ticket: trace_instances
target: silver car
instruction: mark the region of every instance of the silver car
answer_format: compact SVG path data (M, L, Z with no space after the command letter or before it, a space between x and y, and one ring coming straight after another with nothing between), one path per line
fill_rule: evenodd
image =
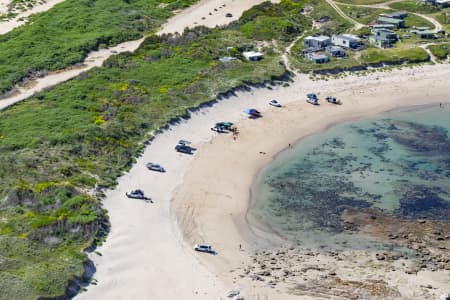
M150 162L146 164L146 167L150 170L160 172L165 172L165 170L161 165Z

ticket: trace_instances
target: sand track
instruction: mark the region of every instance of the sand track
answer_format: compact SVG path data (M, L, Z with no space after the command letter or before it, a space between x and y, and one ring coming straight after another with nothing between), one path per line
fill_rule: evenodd
M228 0L200 0L197 4L186 10L180 12L168 20L160 29L159 34L181 32L186 28L201 25L212 27L226 24L241 17L242 12L263 1L264 0L250 0L246 1ZM17 87L12 94L0 98L0 110L25 99L31 96L35 93L56 85L75 77L84 72L88 71L94 67L101 66L104 61L112 55L125 52L134 52L140 45L144 39L142 38L137 40L125 42L111 48L91 52L84 61L83 63L76 67L71 67L32 81L32 82L25 87ZM48 1L46 5L52 4L62 0L55 0L53 1ZM233 16L229 18L224 15L231 12ZM0 23L0 28L6 28L4 24ZM206 19L202 20L203 16Z

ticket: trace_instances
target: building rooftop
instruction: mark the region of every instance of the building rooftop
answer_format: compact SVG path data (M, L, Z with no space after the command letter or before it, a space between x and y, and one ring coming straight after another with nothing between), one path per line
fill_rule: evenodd
M373 28L375 29L380 28L393 28L396 26L392 24L373 24L369 26Z
M411 30L411 33L413 33L421 35L430 35L434 34L434 31L430 30Z
M426 26L422 26L424 27L415 27L414 29L418 31L423 31L430 30L430 27Z
M380 28L378 29L374 29L374 32L379 32L394 33L395 35L395 32L389 29L384 28Z
M387 13L380 14L380 16L384 17L395 18L403 18L409 15L408 14L408 13L404 11L397 11L399 12Z
M399 24L403 22L403 20L389 17L380 17L379 16L378 21L383 22L385 22L395 24Z
M312 59L329 59L327 58L329 57L324 54L316 53L312 53L311 56Z
M342 47L336 46L328 46L327 49L329 51L343 51L344 49Z
M243 55L247 57L259 56L263 56L264 55L260 52L250 51L246 51L248 52L243 52Z
M227 56L219 58L219 61L226 63L226 62L230 62L235 60L239 60L235 57L232 57Z
M319 41L326 41L330 39L330 37L322 35L320 36L309 36L305 38L305 40L308 39L313 39Z

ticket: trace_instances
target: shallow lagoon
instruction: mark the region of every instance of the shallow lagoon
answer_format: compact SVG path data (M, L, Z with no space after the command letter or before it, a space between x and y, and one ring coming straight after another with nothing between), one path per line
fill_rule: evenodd
M321 133L304 139L295 146L283 152L268 166L260 173L252 189L252 205L249 214L279 235L291 242L315 247L349 248L356 249L376 247L377 249L390 246L374 242L371 238L358 233L350 233L343 228L341 213L349 208L378 208L388 215L414 219L425 218L439 220L450 220L450 107L436 107L413 108L385 113L374 118L337 125Z

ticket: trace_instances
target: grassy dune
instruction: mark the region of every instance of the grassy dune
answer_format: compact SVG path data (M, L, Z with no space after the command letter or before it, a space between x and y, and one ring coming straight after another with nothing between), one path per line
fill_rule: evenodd
M197 0L136 0L132 1L116 0L66 0L48 11L32 17L29 24L16 29L0 37L0 95L25 78L31 76L37 72L43 72L61 69L82 61L91 50L118 44L124 41L140 38L146 32L154 30L171 15L173 10L186 6ZM162 2L169 5L161 5Z
M99 186L112 187L123 170L130 167L151 132L167 124L171 119L184 115L187 109L210 100L217 94L244 83L259 82L284 73L285 69L279 63L280 55L272 48L263 48L265 59L259 62L236 61L222 64L217 58L231 53L239 57L242 51L253 49L257 43L288 42L310 25L299 13L301 6L288 0L279 5L265 3L246 12L242 18L225 29L208 29L202 27L186 31L180 36L149 36L135 54L125 53L109 58L102 68L95 69L12 107L0 113L0 199L5 199L0 206L0 299L34 299L40 296L54 296L62 294L69 279L82 274L82 263L85 257L81 250L92 242L98 232L104 230L105 215L100 206L101 192L90 196L85 192ZM228 54L225 47L235 47ZM280 29L275 31L266 30L271 27Z

